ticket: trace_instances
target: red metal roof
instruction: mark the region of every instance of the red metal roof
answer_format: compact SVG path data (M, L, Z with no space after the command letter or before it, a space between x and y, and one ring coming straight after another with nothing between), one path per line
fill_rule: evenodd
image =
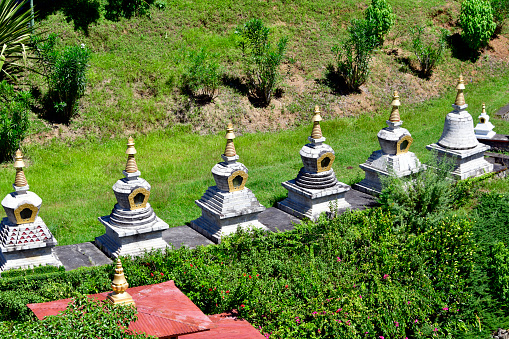
M176 287L173 281L170 281L159 284L130 288L126 291L132 296L136 304L138 312L138 320L130 324L129 329L139 331L161 338L168 338L174 336L181 335L203 331L207 331L211 328L215 327L212 321L188 298ZM51 302L27 305L35 314L40 319L50 315L56 315L65 309L70 301L70 299L64 299ZM90 298L96 298L103 301L107 296L109 292L104 292L99 294L89 295Z
M238 319L235 313L230 312L208 316L216 326L216 327L209 331L190 334L182 336L182 339L265 339L266 337L253 327L250 323L245 320Z

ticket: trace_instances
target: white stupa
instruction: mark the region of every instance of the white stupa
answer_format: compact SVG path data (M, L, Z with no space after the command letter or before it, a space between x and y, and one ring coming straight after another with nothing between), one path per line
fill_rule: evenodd
M489 139L493 138L496 134L497 133L492 130L494 129L494 125L489 121L490 117L489 116L486 112L485 103L483 103L482 106L482 113L478 116L479 122L475 127L474 130L475 134L478 139Z
M474 131L473 120L471 116L466 110L468 106L465 102L463 91L465 87L461 74L459 80L457 87L457 94L455 102L452 106L454 110L447 114L442 135L438 142L426 146L427 149L435 152L438 159L445 157L451 159L455 165L452 175L457 179L465 179L471 177L479 176L493 170L493 164L491 164L484 159L484 152L490 149L490 146L478 142Z

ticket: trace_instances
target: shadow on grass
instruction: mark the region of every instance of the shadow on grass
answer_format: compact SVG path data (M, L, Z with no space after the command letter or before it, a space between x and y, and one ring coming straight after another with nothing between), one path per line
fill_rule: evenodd
M268 205L271 207L277 207L277 203L282 201L287 198L287 193L285 192L275 196L273 196L269 198Z
M38 21L43 20L49 16L58 12L62 12L64 15L67 22L73 21L74 26L74 30L82 30L86 36L89 36L89 26L93 23L97 22L101 16L100 11L100 2L97 0L54 0L50 1L39 1L34 5L34 9L36 12L36 17Z
M264 95L260 92L255 90L250 90L249 87L242 78L225 74L221 80L223 85L232 89L237 93L248 97L248 99L253 106L257 108L263 108L268 106L271 102L266 102ZM285 91L281 88L276 88L273 93L273 97L278 99L281 98Z
M324 77L319 79L315 79L315 83L329 87L332 93L338 95L347 95L357 93L361 93L361 89L354 90L350 89L347 84L343 76L338 73L333 65L327 65Z
M480 51L474 50L469 47L462 39L460 33L455 33L447 37L447 43L452 52L453 57L462 61L467 61L476 62L481 55Z

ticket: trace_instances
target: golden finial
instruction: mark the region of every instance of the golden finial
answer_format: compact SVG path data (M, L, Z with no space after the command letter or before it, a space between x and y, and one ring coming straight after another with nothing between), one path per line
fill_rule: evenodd
M123 304L121 305L135 304L133 299L126 291L129 286L126 279L124 275L124 271L120 260L118 257L116 264L115 270L115 274L112 282L111 287L113 291L112 293L108 294L107 301L114 304Z
M233 139L235 139L235 135L233 132L233 126L230 122L227 127L227 133L225 137L227 140L225 151L224 155L228 157L233 157L236 155L236 151L234 145Z
M486 111L485 103L482 103L482 110L481 114L487 115L485 114L487 114Z
M315 108L315 115L314 115L312 120L314 125L313 126L311 137L311 138L315 139L319 139L323 137L320 125L320 121L322 120L320 113L320 110L318 105L316 105Z
M15 179L14 186L19 187L23 187L28 185L28 183L25 176L23 171L23 167L25 167L22 154L19 148L16 152L15 157L14 167L16 168L16 174Z
M135 147L134 139L130 136L128 140L126 154L128 155L128 159L126 165L125 171L128 173L134 173L138 171L138 168L135 159L134 155L137 153Z
M392 111L390 116L389 121L394 122L400 122L399 107L401 104L399 100L399 95L397 91L394 91L393 96L393 100L391 104L392 106Z
M455 105L460 106L464 105L465 103L464 94L463 96L463 91L465 88L463 77L461 74L459 77L459 80L456 88L458 92L457 93L456 99L455 101Z

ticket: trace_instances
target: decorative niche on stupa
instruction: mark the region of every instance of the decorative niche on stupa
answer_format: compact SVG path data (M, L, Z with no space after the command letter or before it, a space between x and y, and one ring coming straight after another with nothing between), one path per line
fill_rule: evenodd
M0 226L0 271L17 268L28 268L41 265L63 266L62 264L54 254L52 250L58 243L42 219L39 215L39 211L43 200L36 194L30 191L23 169L25 166L21 152L19 149L16 153L14 166L16 169L15 181L13 185L14 191L6 196L1 203L6 213L7 217L2 220Z
M129 156L123 173L125 177L119 180L112 186L117 202L109 216L99 217L99 221L105 226L106 233L95 239L96 245L109 256L114 258L127 255L136 256L154 249L164 249L169 245L162 239L162 232L170 227L157 216L148 201L152 187L146 180L140 177L141 173L138 169L135 159L136 150L133 138L129 137L126 153Z
M474 130L475 134L478 139L492 139L496 134L497 133L492 130L494 129L494 125L489 121L490 117L486 112L486 111L485 103L482 104L482 111L480 115L478 116L479 122L475 127Z
M401 121L399 111L400 102L398 92L394 90L391 115L386 122L388 126L379 131L377 135L381 149L373 152L364 164L359 165L361 169L365 172L365 178L360 182L353 186L355 189L368 194L378 196L382 190L382 182L380 178L389 176L404 177L409 176L419 171L421 167L421 163L413 152L408 151L413 141L411 135L407 129L401 127L403 121Z
M233 141L235 137L233 130L232 124L228 124L227 133L225 137L227 140L225 151L221 156L224 161L215 165L211 171L213 175L216 185L209 187L203 196L194 202L202 209L202 215L197 219L191 222L191 227L216 243L220 243L222 235L227 235L236 231L238 227L244 228L248 228L252 227L267 230L265 226L258 221L258 214L265 210L264 206L260 204L251 190L245 186L248 178L248 169L241 163L237 161L239 157L236 153L235 147Z
M473 120L471 116L466 110L468 106L465 102L463 91L465 88L463 77L460 75L457 87L457 94L455 102L452 106L454 110L446 115L442 136L438 142L426 146L427 149L434 152L439 161L444 158L451 159L455 165L452 173L455 179L464 179L481 175L493 171L493 165L488 162L484 159L484 152L490 149L490 146L478 142L477 138L474 131Z
M322 212L331 212L331 207L341 209L350 207L350 204L346 201L345 196L346 192L350 190L350 186L338 181L332 166L335 159L335 153L331 146L324 143L326 139L322 134L320 125L321 117L319 107L315 106L315 114L312 120L313 124L312 134L308 137L309 143L303 146L300 151L300 154L303 165L296 178L282 183L283 187L288 190L288 198L282 201L277 204L278 208L301 219L306 217L315 221Z

